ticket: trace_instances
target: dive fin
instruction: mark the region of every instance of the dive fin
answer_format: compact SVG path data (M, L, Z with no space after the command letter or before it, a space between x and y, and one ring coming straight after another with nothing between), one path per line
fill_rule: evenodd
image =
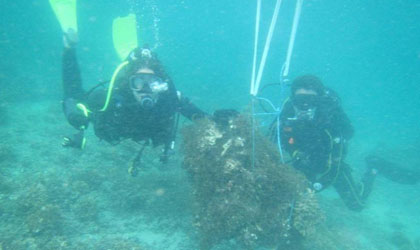
M365 160L368 168L373 169L378 169L378 174L382 175L386 178L397 183L403 184L412 185L416 184L420 182L420 172L416 172L412 170L401 167L396 164L379 157L372 155L370 155L365 158Z
M135 14L129 14L128 16L115 18L113 21L113 41L114 47L118 55L121 60L125 60L129 54L133 49L137 48L138 44L137 37L137 27L136 18Z
M62 30L64 33L68 33L69 29L71 29L75 32L77 33L78 27L77 28L77 23L76 4L77 0L49 0L51 6L61 26Z

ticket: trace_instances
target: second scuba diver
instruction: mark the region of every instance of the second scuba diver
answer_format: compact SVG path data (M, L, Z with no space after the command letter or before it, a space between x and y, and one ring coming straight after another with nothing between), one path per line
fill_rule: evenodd
M372 189L375 176L379 174L392 181L402 184L414 185L420 182L420 172L400 166L381 157L374 155L369 155L365 158L367 169L360 183L356 183L352 176L352 171L349 165L344 162L346 154L348 141L352 138L354 130L349 119L341 107L339 98L335 92L324 86L318 77L311 75L304 75L294 80L291 87L291 96L284 104L280 117L280 125L275 120L271 127L272 141L278 141L277 131L280 131L280 138L282 145L291 156L293 166L305 174L315 191L321 191L330 186L334 187L348 208L359 211L365 207L365 202Z
M339 97L330 89L325 87L317 76L305 75L294 80L291 87L291 96L284 104L280 117L280 124L274 122L271 127L273 141L277 141L277 131L281 131L280 136L283 146L292 158L292 165L306 175L315 191L321 191L330 186L334 187L348 208L355 210L362 210L365 205L365 201L371 191L377 170L368 168L361 182L357 184L352 177L350 166L344 162L348 142L353 136L353 128L349 119L341 107Z

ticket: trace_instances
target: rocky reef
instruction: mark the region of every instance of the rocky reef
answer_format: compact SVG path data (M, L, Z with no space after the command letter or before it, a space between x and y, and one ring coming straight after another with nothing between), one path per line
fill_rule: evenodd
M253 144L252 129L248 118L240 116L229 120L227 124L216 124L213 120L204 119L183 129L184 147L184 167L188 172L193 189L195 226L200 236L200 249L209 249L224 241L234 240L243 249L254 249L258 246L273 247L285 247L289 249L298 249L305 238L314 233L316 226L324 219L313 192L309 190L306 178L291 167L280 163L279 154L275 147L262 135L256 131Z

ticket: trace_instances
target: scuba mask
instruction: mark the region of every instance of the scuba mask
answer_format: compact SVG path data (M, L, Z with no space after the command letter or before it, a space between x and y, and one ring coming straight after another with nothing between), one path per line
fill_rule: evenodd
M153 74L149 74L139 73L141 74L136 74L130 77L129 82L131 90L135 91L136 92L141 92L145 93L149 92L154 93L158 93L163 92L168 90L168 83L164 82L161 78Z
M163 81L161 78L153 74L149 74L139 73L141 74L136 74L130 77L129 81L129 85L134 94L137 101L139 101L140 105L144 108L148 109L152 108L157 101L159 94L168 90L168 83Z
M319 97L318 95L308 94L299 94L294 96L292 100L295 113L295 117L292 119L297 120L305 120L309 121L314 119L315 114L317 107L319 103Z

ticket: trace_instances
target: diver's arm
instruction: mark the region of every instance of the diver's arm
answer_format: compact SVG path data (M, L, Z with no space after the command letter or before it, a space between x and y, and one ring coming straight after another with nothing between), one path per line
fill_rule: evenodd
M87 115L86 108L82 103L84 100L84 92L82 88L82 84L81 77L76 55L76 51L74 47L66 47L63 52L62 63L62 76L64 96L63 105L63 110L66 117L69 123L78 130L86 128L88 124L88 119Z
M330 123L328 127L333 137L338 137L343 139L348 140L352 138L354 133L354 129L351 122L349 118L343 109L341 104L341 100L337 94L333 90L329 89L328 92L329 93L326 99L326 103L327 107L326 110L329 122Z
M301 149L296 146L294 137L295 129L294 112L295 112L292 104L290 100L287 100L284 104L282 110L280 114L280 126L279 130L280 134L280 138L282 146L290 155L295 161L301 153Z
M338 130L338 132L343 139L348 140L352 138L354 134L354 129L350 120L347 115L344 111L341 106L338 106L335 112L334 122L333 126Z
M65 33L63 38L64 46L62 61L62 68L63 94L63 110L68 122L76 129L81 130L87 128L89 122L87 108L85 104L85 93L82 87L82 80L76 53L76 47L78 40L77 33L70 32Z
M83 149L86 141L84 135L84 131L87 127L89 122L88 115L88 110L83 103L85 94L83 90L81 76L77 60L75 46L77 42L77 38L76 34L64 34L64 49L62 57L62 72L63 94L63 110L69 124L78 130L78 133L70 136L65 136L62 145L65 147L74 147Z
M82 100L84 96L84 92L82 88L82 81L76 54L76 49L71 47L72 48L65 48L63 52L62 61L62 78L64 95L64 99L72 98L78 100Z
M186 97L180 96L179 99L179 110L182 115L190 120L194 120L203 118L209 115L203 111L196 106L187 98Z

